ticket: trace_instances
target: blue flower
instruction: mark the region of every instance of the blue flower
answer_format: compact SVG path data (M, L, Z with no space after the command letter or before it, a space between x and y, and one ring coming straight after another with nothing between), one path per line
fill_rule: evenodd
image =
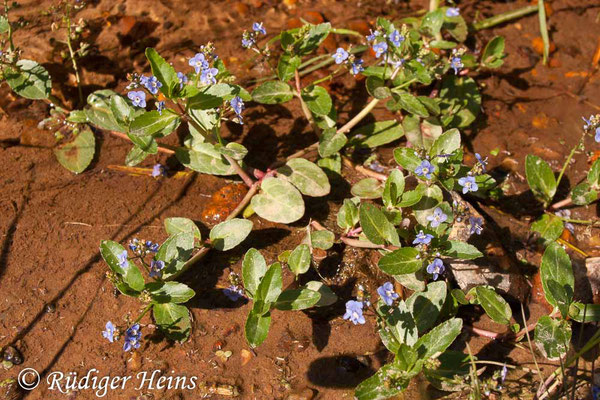
M483 227L483 220L480 218L475 217L471 217L469 218L470 228L470 234L475 234L479 235L482 233Z
M242 116L241 114L245 107L243 100L238 96L236 96L230 100L230 104L233 110L237 116L239 120L240 124L243 124L242 120Z
M264 35L267 33L264 27L262 22L258 23L259 22L254 22L252 28L254 32L260 33Z
M156 253L158 252L160 245L157 243L152 243L151 241L147 241L146 244L147 249L151 252Z
M162 87L162 83L154 76L148 77L150 78L145 79L143 84L148 90L151 94L155 95L159 92L157 91Z
M388 46L386 42L380 42L372 46L372 48L375 52L376 59L377 58L378 58L382 55L387 52Z
M128 247L129 247L131 251L135 252L138 248L139 244L139 239L135 238L129 242Z
M446 11L446 16L449 17L456 17L460 15L460 9L457 7L449 7Z
M128 98L132 101L133 105L138 107L145 108L146 106L146 96L145 92L141 91L132 91L127 94Z
M346 303L346 311L343 317L346 320L350 320L354 324L365 324L365 319L363 315L363 302L351 300Z
M188 82L188 78L187 75L186 75L181 72L177 72L177 76L180 86L180 90L184 88L182 87Z
M414 244L429 244L434 236L430 234L426 234L421 230L416 236L415 240L411 243Z
M152 177L154 177L155 178L163 175L165 171L164 167L159 163L160 164L155 164L152 171Z
M197 53L194 57L189 59L189 65L193 67L194 68L196 73L200 73L201 70L208 68L208 63L203 53Z
M486 167L488 163L487 158L483 159L479 153L475 153L475 157L481 166L483 172L486 172Z
M469 192L475 192L478 190L478 186L475 180L475 177L471 176L467 176L458 179L458 183L463 187L462 191L463 195Z
M250 48L254 46L255 42L254 38L250 37L245 37L243 38L242 39L242 47L246 48Z
M161 116L163 111L165 107L165 102L163 101L158 101L156 104L157 111L158 111Z
M395 300L399 297L399 294L394 291L393 283L389 282L385 282L384 284L377 289L377 292L380 296L383 301L386 305L391 306Z
M102 336L107 339L110 343L114 342L115 337L114 337L116 329L111 321L107 321L105 328L105 331L102 331Z
M427 160L423 160L419 166L415 169L415 173L417 176L424 177L427 179L432 179L432 173L436 172L435 171L435 166L434 166Z
M351 73L354 75L356 75L363 71L364 71L364 67L361 65L365 62L361 59L356 59L351 65Z
M162 271L165 267L165 265L164 261L158 260L152 260L151 263L150 268L149 275L151 278L156 277L161 277L162 275Z
M202 70L200 79L202 83L206 85L211 84L215 84L216 82L216 76L219 72L217 68L206 68Z
M381 32L378 30L374 31L370 30L370 34L366 37L367 41L371 42L375 40L377 37L381 35Z
M597 127L595 131L595 141L600 143L600 127Z
M336 51L333 55L332 57L334 58L336 64L340 64L347 60L349 56L348 52L344 49L340 47Z
M587 118L583 117L582 118L585 123L583 129L586 130L590 129L593 125L591 120L592 120L592 117L590 117L590 119L585 119Z
M127 250L123 250L123 252L122 253L118 255L118 260L120 267L124 269L128 268L129 264L128 263L128 255Z
M439 225L447 220L447 215L443 213L442 209L438 207L437 206L434 210L433 214L427 217L427 220L431 222L430 223L431 227L434 228L438 227Z
M453 70L454 69L455 74L459 74L458 73L464 66L464 64L463 64L460 56L453 56L451 60L450 66Z
M244 293L242 288L234 285L232 285L227 288L223 289L223 293L232 301L235 302L241 298L245 298Z
M398 47L404 41L404 37L397 31L399 30L394 30L393 32L388 35L389 39L392 43L394 46Z
M428 265L426 269L429 274L433 275L433 280L437 280L439 276L439 275L443 274L445 270L445 266L440 258L435 258L433 262L432 263Z
M507 377L508 369L505 363L501 371L500 378L500 383L503 383Z
M128 328L125 334L125 341L124 345L123 350L127 352L133 349L138 349L141 344L140 339L141 341L141 332L139 324L135 323L132 327Z

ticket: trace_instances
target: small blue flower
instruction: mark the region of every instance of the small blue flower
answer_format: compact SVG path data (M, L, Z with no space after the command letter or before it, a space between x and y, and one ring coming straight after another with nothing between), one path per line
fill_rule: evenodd
M156 277L161 277L162 275L162 271L165 267L165 265L164 261L158 260L152 260L151 263L150 268L149 275L151 278Z
M208 68L208 63L203 53L197 53L194 57L189 59L189 65L193 67L194 68L196 73L200 73L201 70Z
M128 263L128 255L127 250L123 250L123 252L122 253L118 255L118 260L120 267L124 269L128 268L129 264Z
M242 117L242 112L245 108L244 102L243 101L239 96L236 96L230 100L230 103L231 107L237 116L239 120L240 124L243 124Z
M460 9L457 7L449 7L446 11L446 16L449 17L456 17L460 15Z
M252 28L254 32L260 33L264 35L267 33L264 27L262 22L258 23L259 22L254 22Z
M125 334L125 341L124 345L123 350L127 352L133 349L138 349L141 344L140 339L141 341L141 333L139 324L135 323L132 327L128 328Z
M433 214L427 217L427 220L430 221L430 224L432 228L436 228L437 227L442 223L446 221L448 217L447 215L443 213L442 209L440 207L436 207L434 210Z
M433 275L433 280L437 280L439 276L439 275L443 274L445 270L445 266L440 258L435 258L433 262L427 266L426 270L429 274Z
M158 252L159 246L159 244L157 243L153 243L152 241L148 240L145 243L145 245L146 249L150 251L155 253ZM159 163L158 165L160 165Z
M132 252L134 252L138 249L139 243L139 239L135 238L129 242L128 246Z
M417 176L424 177L427 179L431 179L432 175L435 171L435 166L431 164L428 160L423 160L419 166L415 169L415 173Z
M463 64L460 56L453 56L451 60L450 66L453 70L454 69L455 74L459 74L458 73L464 66L464 64Z
M483 172L486 172L486 167L488 163L487 158L486 156L485 160L479 153L475 153L475 157L481 166Z
M600 127L597 127L595 130L595 141L599 143L600 143Z
M165 102L163 101L158 101L156 104L157 111L158 111L161 116L163 111L165 107Z
M152 171L152 177L156 178L161 176L164 175L165 171L165 169L162 164L158 163L160 164L155 164Z
M582 118L585 123L583 129L586 130L590 129L592 126L593 125L591 121L592 117L589 118L591 119L585 119L587 118L583 117Z
M377 37L381 35L381 32L378 30L374 31L370 30L370 34L366 37L367 41L371 42L375 40Z
M137 107L144 108L146 107L146 96L145 92L141 91L129 91L127 95L130 100L132 101L133 105Z
M463 187L462 191L463 195L469 192L475 192L478 190L478 186L475 180L475 177L471 176L467 176L458 179L458 183Z
M242 47L246 48L250 48L254 46L255 42L254 38L250 37L246 37L248 38L242 38Z
M177 76L180 86L180 90L184 88L182 87L188 82L188 78L187 75L186 75L181 72L177 72Z
M344 62L348 59L349 55L349 53L344 49L340 47L336 51L333 55L332 57L334 58L336 64L340 64Z
M505 363L501 371L500 378L500 383L503 384L507 376L508 370L508 369Z
M393 32L388 35L389 39L395 47L398 47L403 42L405 38L397 31L399 30L394 30Z
M234 285L232 285L227 288L223 289L223 293L232 301L235 302L239 300L241 298L245 298L244 293L242 288Z
M382 300L386 305L391 306L395 300L399 298L399 294L394 291L393 283L389 282L385 282L384 284L377 289L377 292L380 296Z
M363 302L351 300L346 303L346 311L343 317L346 320L350 320L354 324L365 324L365 319L363 315Z
M387 52L388 46L386 42L380 42L373 45L372 48L375 52L376 59L377 57L378 59L382 55Z
M483 229L483 220L480 218L475 217L471 217L469 218L470 228L470 234L475 234L479 235L482 233Z
M351 73L354 75L356 75L363 71L364 71L364 67L361 65L365 62L361 59L356 59L351 65Z
M416 236L415 240L411 243L414 244L429 244L433 238L434 236L430 234L426 234L421 230Z
M111 321L107 321L105 328L105 331L102 331L102 336L107 339L110 343L113 343L115 339L115 334L116 330L115 327Z
M217 68L207 68L202 70L200 79L202 83L206 85L211 84L215 84L216 82L216 76L219 72Z
M157 91L162 87L162 83L154 76L151 76L145 80L144 85L148 90L151 94L155 95L159 92Z

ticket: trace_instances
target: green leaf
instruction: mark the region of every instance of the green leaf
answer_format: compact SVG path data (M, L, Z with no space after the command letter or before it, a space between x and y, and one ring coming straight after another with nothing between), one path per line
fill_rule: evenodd
M113 272L120 276L125 284L134 291L139 292L144 289L144 279L140 271L137 266L128 260L125 267L121 267L118 257L125 251L125 248L118 243L110 240L101 241L100 252L103 258ZM131 296L136 295L131 292L121 290L121 287L118 287L122 293Z
M6 33L10 29L9 22L7 18L3 16L0 16L0 34L2 34Z
M582 182L574 187L571 193L571 197L574 204L579 205L587 205L593 202L598 199L598 194L597 190L593 189L588 182Z
M387 208L397 207L402 197L405 185L405 181L403 173L397 169L393 169L386 180L382 196L383 203Z
M365 235L372 243L381 245L388 242L396 246L400 245L398 233L393 225L388 220L383 212L377 207L369 203L362 203L359 209L359 216L360 224Z
M367 77L366 83L366 87L369 94L375 98L381 100L385 99L391 96L391 92L390 88L385 85L385 81L381 77L372 75L372 76Z
M359 127L352 132L351 145L365 146L373 148L390 143L404 136L404 131L402 126L397 120L390 120L386 121L381 121Z
M174 304L184 303L194 297L195 292L185 284L176 282L152 282L147 284L145 289L149 291L153 302L160 303L176 303Z
M326 38L331 30L331 24L329 22L316 25L309 24L309 28L306 34L298 44L295 49L295 53L302 56L307 54L311 52L317 48Z
M51 79L47 70L36 62L31 60L21 59L16 64L19 70L15 70L9 67L4 72L6 81L14 92L20 96L28 99L37 100L47 99L50 94L51 88Z
M88 121L92 124L101 129L119 131L117 132L128 133L129 125L119 121L113 112L112 101L112 96L118 96L116 93L110 90L99 90L92 93L88 96L87 101L90 107L85 109L85 114ZM140 109L139 113L143 113L144 111ZM134 115L137 113L134 110Z
M583 304L579 302L574 302L570 304L569 313L569 317L578 322L596 322L600 321L600 304Z
M457 76L453 74L447 74L442 81L442 86L440 90L440 108L444 116L443 119L445 126L460 128L466 127L473 123L481 109L481 96L476 83L472 78L463 76Z
M440 8L433 11L428 12L423 18L421 23L420 30L430 36L435 36L439 33L442 26L444 22L444 18L445 14L444 9Z
M300 193L292 184L282 179L269 177L263 180L261 184L262 192L254 196L251 201L251 205L254 211L261 217L273 222L286 223L291 223L300 219L305 213L304 202Z
M403 91L399 93L395 91L395 96L401 108L408 112L408 113L417 115L423 117L428 117L429 113L427 109L415 96L410 93Z
M410 378L404 376L404 371L394 364L389 364L384 366L374 375L360 383L356 388L354 395L357 400L383 400L392 398L406 389L410 382ZM389 385L390 381L392 381L394 385Z
M387 342L386 346L395 354L402 343L412 347L416 342L418 338L418 331L416 323L407 305L404 301L399 301L398 306L394 308L386 305L381 302L378 303L379 312L383 317L385 324L383 331L382 339ZM386 336L386 333L393 335L393 340L390 342Z
M153 305L153 314L155 322L161 331L169 338L176 341L182 342L188 339L191 331L191 325L189 311L186 307L178 304L168 303L157 303Z
M344 147L347 142L347 137L342 133L338 133L335 128L331 128L323 131L323 133L319 139L319 145L318 149L320 157L328 157L340 151Z
M245 219L235 218L220 223L212 228L209 236L213 247L221 251L226 251L235 247L243 241L244 241L251 231L253 226L252 222Z
M186 167L198 172L214 175L221 175L226 176L236 174L235 169L228 163L219 150L213 144L200 142L202 143L195 143L191 149L181 147L176 149L176 155L178 160Z
M535 331L535 341L538 347L543 353L546 358L550 360L554 360L558 359L568 351L571 338L571 327L568 321L560 319L554 319L546 315L539 318Z
M316 231L312 231L310 234L310 238L312 247L324 250L330 249L333 245L335 238L335 236L333 232L326 230L320 230Z
M135 118L130 124L128 136L132 141L135 144L143 150L147 152L156 153L153 135L158 133L164 129L170 129L174 126L176 127L180 124L180 119L178 115L172 111L167 109L162 112L162 114L155 110L145 113Z
M420 338L414 346L417 350L419 354L419 358L423 359L436 358L447 349L461 332L463 321L458 318L453 318L436 326L429 332Z
M531 227L531 230L539 233L542 238L551 241L558 239L561 235L564 229L564 225L562 220L557 216L548 214L544 214L544 215L533 223Z
M420 165L422 161L421 159L414 149L410 148L403 147L399 147L394 150L394 158L396 162L404 168L414 174L415 169Z
M474 246L465 242L459 241L455 241L451 240L448 241L443 253L444 255L455 258L465 260L471 260L476 258L483 257L483 254Z
M306 273L310 267L311 261L311 254L309 246L305 244L301 244L295 248L290 255L287 262L289 266L291 271L297 276L301 274Z
M358 197L362 199L376 199L382 197L383 192L384 188L382 183L378 180L374 178L366 178L361 180L352 186L351 191L352 195Z
M261 280L256 291L254 300L256 301L260 300L267 304L275 302L279 296L282 290L282 269L280 263L273 263L267 270L264 276Z
M191 219L180 217L173 217L171 218L165 218L164 223L166 232L171 236L183 232L188 233L192 233L196 239L201 240L201 234L199 229L197 225Z
M280 294L275 303L274 307L280 310L303 310L315 306L319 301L321 296L319 292L304 288L300 288L298 289L292 289L284 291Z
M494 321L498 323L508 325L512 316L512 312L507 302L498 294L493 289L483 286L477 286L475 289L477 299L489 317Z
M481 62L483 66L490 68L497 68L501 66L503 62L505 43L504 37L500 36L496 36L488 42L482 54L481 58Z
M551 243L546 249L542 258L540 270L540 275L546 299L551 305L558 306L559 302L554 297L549 287L549 282L554 281L564 288L571 301L574 291L574 276L570 258L562 247L556 243Z
M415 190L409 191L403 193L401 202L396 206L400 208L409 207L419 203L423 196L424 192L425 186L416 186Z
M222 106L224 102L228 101L239 95L244 101L253 99L252 98L245 89L237 85L226 83L219 83L207 86L199 91L188 99L188 108L195 110L210 110Z
M452 154L459 149L461 145L461 141L460 132L456 129L450 129L438 137L433 144L429 151L429 155L432 157L439 155L445 155ZM440 162L445 162L445 158L440 157L436 161L444 160Z
M467 377L470 371L470 359L469 355L461 352L451 350L447 350L438 357L440 364L431 369L425 366L423 372L425 377L433 386L439 390L450 392L451 391L458 391L464 388Z
M287 83L279 81L268 81L255 88L252 92L252 97L254 101L263 104L275 104L287 102L293 98L293 93L291 87Z
M447 284L443 281L433 282L428 284L426 290L421 292L415 292L406 300L406 304L414 319L419 333L425 332L433 326L439 316L445 301L446 301L447 289Z
M124 97L116 94L109 97L110 109L111 113L119 124L124 126L128 126L133 119L135 118L136 112L135 110Z
M456 42L441 40L433 40L430 44L431 49L432 48L441 49L452 49L456 47L457 43Z
M553 172L549 164L540 158L534 155L526 155L525 170L528 183L534 196L545 205L549 204L556 193L557 183Z
M314 305L317 307L322 307L331 305L337 302L337 297L335 293L326 285L322 282L318 281L309 281L305 286L309 289L318 292L320 295L320 300Z
M165 262L165 267L163 271L163 280L174 274L178 273L182 268L186 261L189 259L194 248L194 234L191 232L182 232L177 234L170 236L160 247L154 258L155 260L159 260Z
M263 315L259 313L252 310L248 315L245 326L245 333L246 339L251 347L255 348L262 344L267 337L271 321L271 316L269 312Z
M379 261L378 265L381 270L390 275L399 275L410 274L415 272L422 268L423 264L423 260L416 257L420 254L417 249L410 247L406 247L395 250L383 256Z
M83 172L89 165L93 159L95 152L95 137L91 130L87 126L80 130L73 141L60 146L54 150L54 154L61 165L70 171L77 174Z
M253 298L261 280L267 271L267 267L265 259L258 250L251 248L245 254L242 264L242 277L245 289L250 293L250 297Z
M230 157L237 161L242 161L248 153L247 148L239 143L231 142L224 147L220 145L216 145L215 148L222 154Z
M146 152L136 145L134 145L128 153L125 160L125 164L128 166L135 166L145 160L148 155L150 155L151 154Z
M279 59L277 67L277 75L281 81L286 82L293 78L296 71L300 65L301 61L301 58L295 55L291 55L287 53L283 53Z
M328 115L331 110L333 105L332 100L327 90L324 87L316 85L318 86L309 86L303 89L301 93L301 97L310 111L317 115Z
M354 201L350 199L344 199L343 204L338 213L337 218L337 223L339 227L345 230L351 229L358 223L359 219L358 212L358 208Z
M146 48L145 54L151 64L152 73L162 84L160 91L168 98L173 98L175 89L179 85L179 81L175 69L162 58L154 48Z
M327 195L330 191L330 185L327 176L323 170L315 164L303 158L297 158L287 161L285 165L276 170L277 172L294 185L302 193L308 196L317 197L321 197Z
M600 159L597 159L593 164L589 171L587 175L587 181L594 189L598 189L600 185Z

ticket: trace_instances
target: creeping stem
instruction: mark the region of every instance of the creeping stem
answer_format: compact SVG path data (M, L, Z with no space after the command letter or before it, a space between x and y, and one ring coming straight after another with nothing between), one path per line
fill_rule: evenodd
M74 71L78 89L79 99L82 104L84 103L82 90L81 85L81 81L75 53L73 49L71 38L72 33L71 18L71 6L67 3L65 6L65 13L67 29L67 44Z

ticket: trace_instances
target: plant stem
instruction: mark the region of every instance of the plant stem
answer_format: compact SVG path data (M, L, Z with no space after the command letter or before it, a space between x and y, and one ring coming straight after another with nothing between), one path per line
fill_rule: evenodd
M537 362L537 359L534 352L530 336L528 330L525 330L525 334L527 338L528 344L534 363L535 366L540 380L540 385L538 388L538 390L542 388L543 384L543 380L541 371ZM523 305L524 304L520 303L521 309L522 318L524 322L525 323L526 323L526 319Z
M11 25L8 17L8 13L9 9L8 0L4 0L4 15L7 21L8 26L7 37L8 35L9 44L9 48L11 52L15 52L15 48L12 35L13 34L12 25Z
M319 137L319 131L316 125L312 114L302 97L302 91L299 73L296 68L295 73L296 95L300 101L302 110L305 116L312 128L315 134Z
M494 16L478 22L473 23L472 28L473 30L477 31L493 27L500 24L532 14L538 11L538 5L531 5L519 9L513 10L500 14Z
M82 104L84 103L80 77L77 63L76 59L76 55L73 49L71 38L72 31L71 26L71 16L70 14L71 10L71 6L67 3L65 6L65 12L67 27L67 44L69 51L76 79L79 97L80 103Z
M174 149L170 146L164 144L160 144L159 146L158 144L158 151L167 154L171 155L175 154L175 153ZM115 131L109 131L110 134L116 137L130 141L129 137L124 133Z
M545 9L544 0L538 0L538 15L540 27L540 32L543 42L544 47L543 48L543 64L546 65L548 60L549 50L549 39L547 25Z
M148 303L150 304L146 305L140 314L133 323L132 325L138 323L143 317L151 308L153 304L152 303Z
M366 176L374 178L380 181L384 181L387 180L388 176L384 174L376 172L361 165L355 163L346 156L342 156L342 160L347 167L352 168Z
M580 143L577 144L577 145L573 147L566 160L561 170L557 179L556 187L558 188L560 184L562 178L567 168L577 149L580 145Z

